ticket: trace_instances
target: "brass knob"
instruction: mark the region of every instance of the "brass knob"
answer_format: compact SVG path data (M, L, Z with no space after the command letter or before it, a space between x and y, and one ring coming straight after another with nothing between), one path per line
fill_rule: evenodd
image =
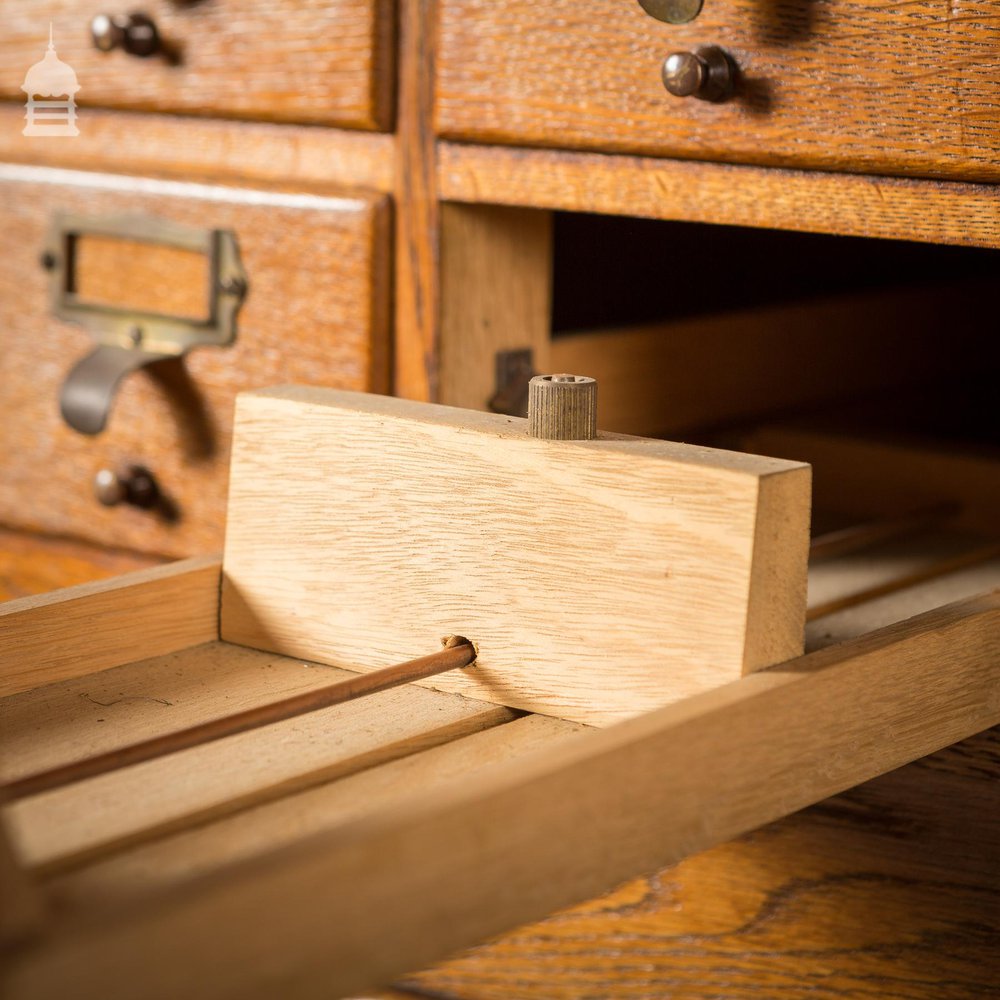
M664 22L672 24L682 24L690 22L700 13L704 0L639 0L639 4L650 16Z
M705 46L690 52L678 52L668 55L662 66L662 77L664 85L668 92L677 97L694 97L704 101L721 102L731 96L735 85L736 68L732 60L724 50L715 46Z
M529 381L528 412L528 432L530 436L552 440L591 440L596 437L597 383L593 378L568 374L537 375Z
M140 57L148 57L161 52L162 44L158 30L153 20L145 14L137 12L129 14L97 14L91 21L91 33L95 47L104 52L110 52L118 47L129 54Z
M99 502L105 506L114 506L124 503L144 509L155 507L160 498L160 490L152 474L142 466L128 466L124 474L106 468L98 471L94 479L94 493Z

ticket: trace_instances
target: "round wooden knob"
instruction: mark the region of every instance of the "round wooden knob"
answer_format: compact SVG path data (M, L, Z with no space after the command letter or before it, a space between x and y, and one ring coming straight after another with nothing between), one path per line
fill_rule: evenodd
M161 49L161 41L157 27L151 18L141 13L111 15L101 14L94 16L91 22L91 33L95 47L104 52L109 52L118 48L134 56L145 57L157 54Z
M719 102L728 98L733 92L736 74L735 64L721 48L709 46L699 48L692 52L678 52L668 55L662 66L662 77L665 88L675 97L694 97L701 100Z
M528 434L533 437L555 440L590 440L596 438L597 394L597 382L593 378L568 374L534 376L529 383L528 414Z

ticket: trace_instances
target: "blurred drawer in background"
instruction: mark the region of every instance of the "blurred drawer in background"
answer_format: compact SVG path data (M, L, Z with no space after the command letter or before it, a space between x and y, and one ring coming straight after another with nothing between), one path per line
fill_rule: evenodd
M666 24L647 15L636 0L554 0L550 3L442 0L436 120L439 133L448 138L773 165L995 181L1000 179L1000 108L995 97L1000 74L1000 33L994 5L981 0L957 0L953 3L858 4L845 0L781 3L752 0L706 0L703 11L687 24ZM671 52L692 52L703 46L721 47L736 65L735 93L722 103L668 94L661 79L661 64Z
M234 395L242 389L293 381L380 393L388 390L389 212L385 196L353 192L349 196L216 186L6 165L0 167L0 229L5 234L0 270L0 346L3 356L0 397L4 418L0 425L0 524L78 538L101 544L167 555L209 551L221 546ZM89 330L54 317L50 301L52 275L42 266L45 252L51 253L53 221L71 217L82 234L73 241L68 283L79 298L104 310L108 307L199 319L212 302L212 268L206 257L157 242L157 232L172 230L232 234L248 279L231 346L198 347L185 356L138 369L120 382L105 430L94 437L71 429L60 414L60 392L70 370L97 345ZM125 502L106 508L95 497L95 477L104 471L124 476L135 466L151 472L164 497L147 510ZM124 220L133 228L148 226L150 243L100 234L101 227Z
M366 129L389 129L392 115L393 7L389 0L208 0L196 3L150 0L140 10L152 20L161 43L158 50L145 58L127 53L120 42L115 51L101 52L90 35L95 16L128 16L132 5L111 0L63 0L41 4L34 0L0 0L0 23L5 34L0 52L0 98L24 101L20 85L28 69L44 57L50 20L59 57L76 71L81 88L80 105L146 111L162 111L286 122L319 123Z

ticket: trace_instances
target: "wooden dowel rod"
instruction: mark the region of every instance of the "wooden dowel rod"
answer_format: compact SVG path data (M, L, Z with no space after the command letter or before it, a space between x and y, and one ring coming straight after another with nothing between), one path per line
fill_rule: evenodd
M0 803L38 794L125 767L262 727L445 672L471 665L476 657L475 646L467 640L452 636L440 652L350 678L332 685L156 737L34 774L0 785Z

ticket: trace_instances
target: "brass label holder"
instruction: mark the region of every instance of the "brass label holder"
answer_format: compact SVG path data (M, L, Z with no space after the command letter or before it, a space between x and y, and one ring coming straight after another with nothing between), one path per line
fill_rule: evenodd
M237 338L237 315L247 293L247 276L241 261L236 236L231 231L196 228L154 217L124 216L96 218L62 212L53 217L42 261L51 274L50 299L52 313L62 320L84 326L98 345L72 368L60 390L60 410L67 423L77 431L93 436L105 428L118 385L126 375L147 365L170 358L180 357L197 346L227 347ZM204 254L209 262L209 310L204 320L88 302L78 297L75 268L75 243L82 236L98 236L169 247Z

